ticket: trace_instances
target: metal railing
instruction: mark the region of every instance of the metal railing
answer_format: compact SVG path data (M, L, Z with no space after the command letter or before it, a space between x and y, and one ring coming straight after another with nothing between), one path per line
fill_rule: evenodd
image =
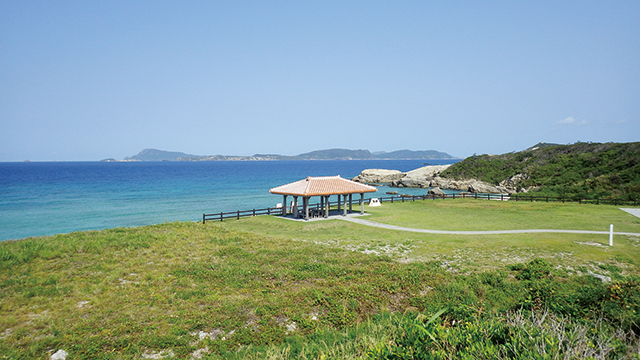
M462 194L419 195L415 196L411 195L401 195L378 198L380 202L404 202L420 200L451 199L479 199L509 201L550 202L577 202L581 204L601 204L638 206L638 200L602 199L600 198L592 199L577 197L555 197L545 196L496 194L460 193ZM231 212L226 212L203 214L202 221L222 221L226 219L239 219L243 217L247 217L263 215L282 215L283 207L270 207L263 209L239 210ZM340 202L344 206L359 204L360 199L353 199L350 201ZM309 204L309 208L319 210L323 206L321 203ZM329 202L329 207L337 207L339 202L334 202ZM293 209L290 205L286 209ZM363 201L367 201L371 199L363 199Z
M559 197L524 195L512 195L511 200L515 201L519 201L560 202L564 203L567 202L577 202L581 204L596 204L621 205L638 206L638 199L632 200L613 199L599 198L593 198L571 197Z
M222 221L226 219L239 219L243 217L247 217L263 215L282 215L283 209L282 207L270 207L263 209L239 210L238 211L203 214L203 224L207 221ZM357 204L359 205L359 199L351 200L353 201L340 202L342 205L347 206ZM319 203L309 204L309 209L321 210L323 204ZM337 201L333 202L328 202L330 209L332 206L337 207L338 203ZM292 209L292 206L287 206L287 213L290 213L289 209ZM363 201L367 201L369 199L363 199ZM299 206L300 211L303 206Z

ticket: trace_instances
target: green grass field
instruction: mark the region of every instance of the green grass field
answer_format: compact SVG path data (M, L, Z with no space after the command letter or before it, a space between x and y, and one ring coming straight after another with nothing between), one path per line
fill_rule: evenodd
M640 238L617 235L614 247L592 245L608 243L607 235L545 234L493 235L432 235L371 228L339 220L297 222L275 217L265 216L204 224L178 222L144 227L82 232L0 243L0 359L47 359L60 348L70 353L67 359L132 359L171 356L175 358L269 358L273 359L380 358L407 334L403 322L419 313L432 314L443 308L442 324L476 324L481 330L515 311L547 311L592 322L596 311L611 320L606 331L632 334L640 312L639 286ZM612 222L618 231L640 232L640 220L612 206L439 200L387 205L369 209L369 220L417 228L457 230L539 228L607 230ZM636 341L628 337L618 341L619 354L629 354ZM535 272L535 258L543 258L543 276L523 275ZM449 341L455 326L432 329ZM588 273L611 277L612 283L603 283Z
M444 260L461 271L499 268L507 264L531 260L536 257L557 259L557 266L573 271L584 270L600 263L611 263L624 268L630 273L638 273L635 264L640 264L639 238L622 236L614 236L615 247L608 247L608 235L566 234L448 235L425 234L373 228L337 220L314 222L294 222L275 217L258 217L239 221L225 221L223 227L325 244L362 252L390 256L399 262ZM596 205L534 203L450 199L446 200L430 200L390 204L386 203L380 207L366 208L366 220L412 228L439 230L503 230L526 229L554 229L608 231L610 224L614 224L614 231L640 233L640 219L612 206Z
M626 232L638 232L640 228L640 219L622 211L618 207L607 205L596 206L571 203L519 202L488 201L467 199L447 200L437 199L394 204L392 211L382 208L369 208L367 212L372 213L371 220L380 222L409 227L439 230L501 230L524 229L554 229L608 231L610 224L614 224L615 231Z

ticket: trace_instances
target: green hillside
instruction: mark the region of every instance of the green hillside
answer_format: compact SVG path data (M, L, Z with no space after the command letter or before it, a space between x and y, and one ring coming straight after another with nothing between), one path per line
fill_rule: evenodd
M591 198L603 198L636 199L640 198L640 142L632 143L578 143L570 145L549 145L519 152L497 155L487 155L473 156L455 164L441 174L443 177L459 179L474 178L498 185L501 181L506 180L517 174L525 174L524 179L517 184L519 188L530 189L535 194L553 196L567 196Z

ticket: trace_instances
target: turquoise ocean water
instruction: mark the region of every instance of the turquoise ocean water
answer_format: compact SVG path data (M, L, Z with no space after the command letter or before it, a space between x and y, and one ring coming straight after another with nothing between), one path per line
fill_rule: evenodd
M148 225L169 221L198 221L202 214L271 207L282 201L282 197L270 194L268 189L311 176L323 176L340 175L345 178L357 176L363 169L372 168L394 169L405 171L424 166L425 160L350 160L337 161L175 162L56 162L0 163L0 240L16 239L75 231ZM426 189L394 189L404 193L417 195L426 193ZM391 189L381 186L377 192L366 197L379 197ZM450 160L426 160L435 165L454 163Z

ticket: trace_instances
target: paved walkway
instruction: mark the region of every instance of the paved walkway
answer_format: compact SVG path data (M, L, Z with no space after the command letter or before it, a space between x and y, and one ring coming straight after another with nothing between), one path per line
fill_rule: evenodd
M620 210L622 210L630 214L640 218L640 208L620 208Z
M508 230L484 231L457 231L433 230L410 228L393 225L385 224L359 218L349 217L335 217L339 219L362 225L387 229L422 233L437 234L466 235L482 235L505 234L534 233L563 233L586 234L595 234L608 235L609 231L567 230L541 229ZM619 235L640 236L640 233L614 232L614 235Z

